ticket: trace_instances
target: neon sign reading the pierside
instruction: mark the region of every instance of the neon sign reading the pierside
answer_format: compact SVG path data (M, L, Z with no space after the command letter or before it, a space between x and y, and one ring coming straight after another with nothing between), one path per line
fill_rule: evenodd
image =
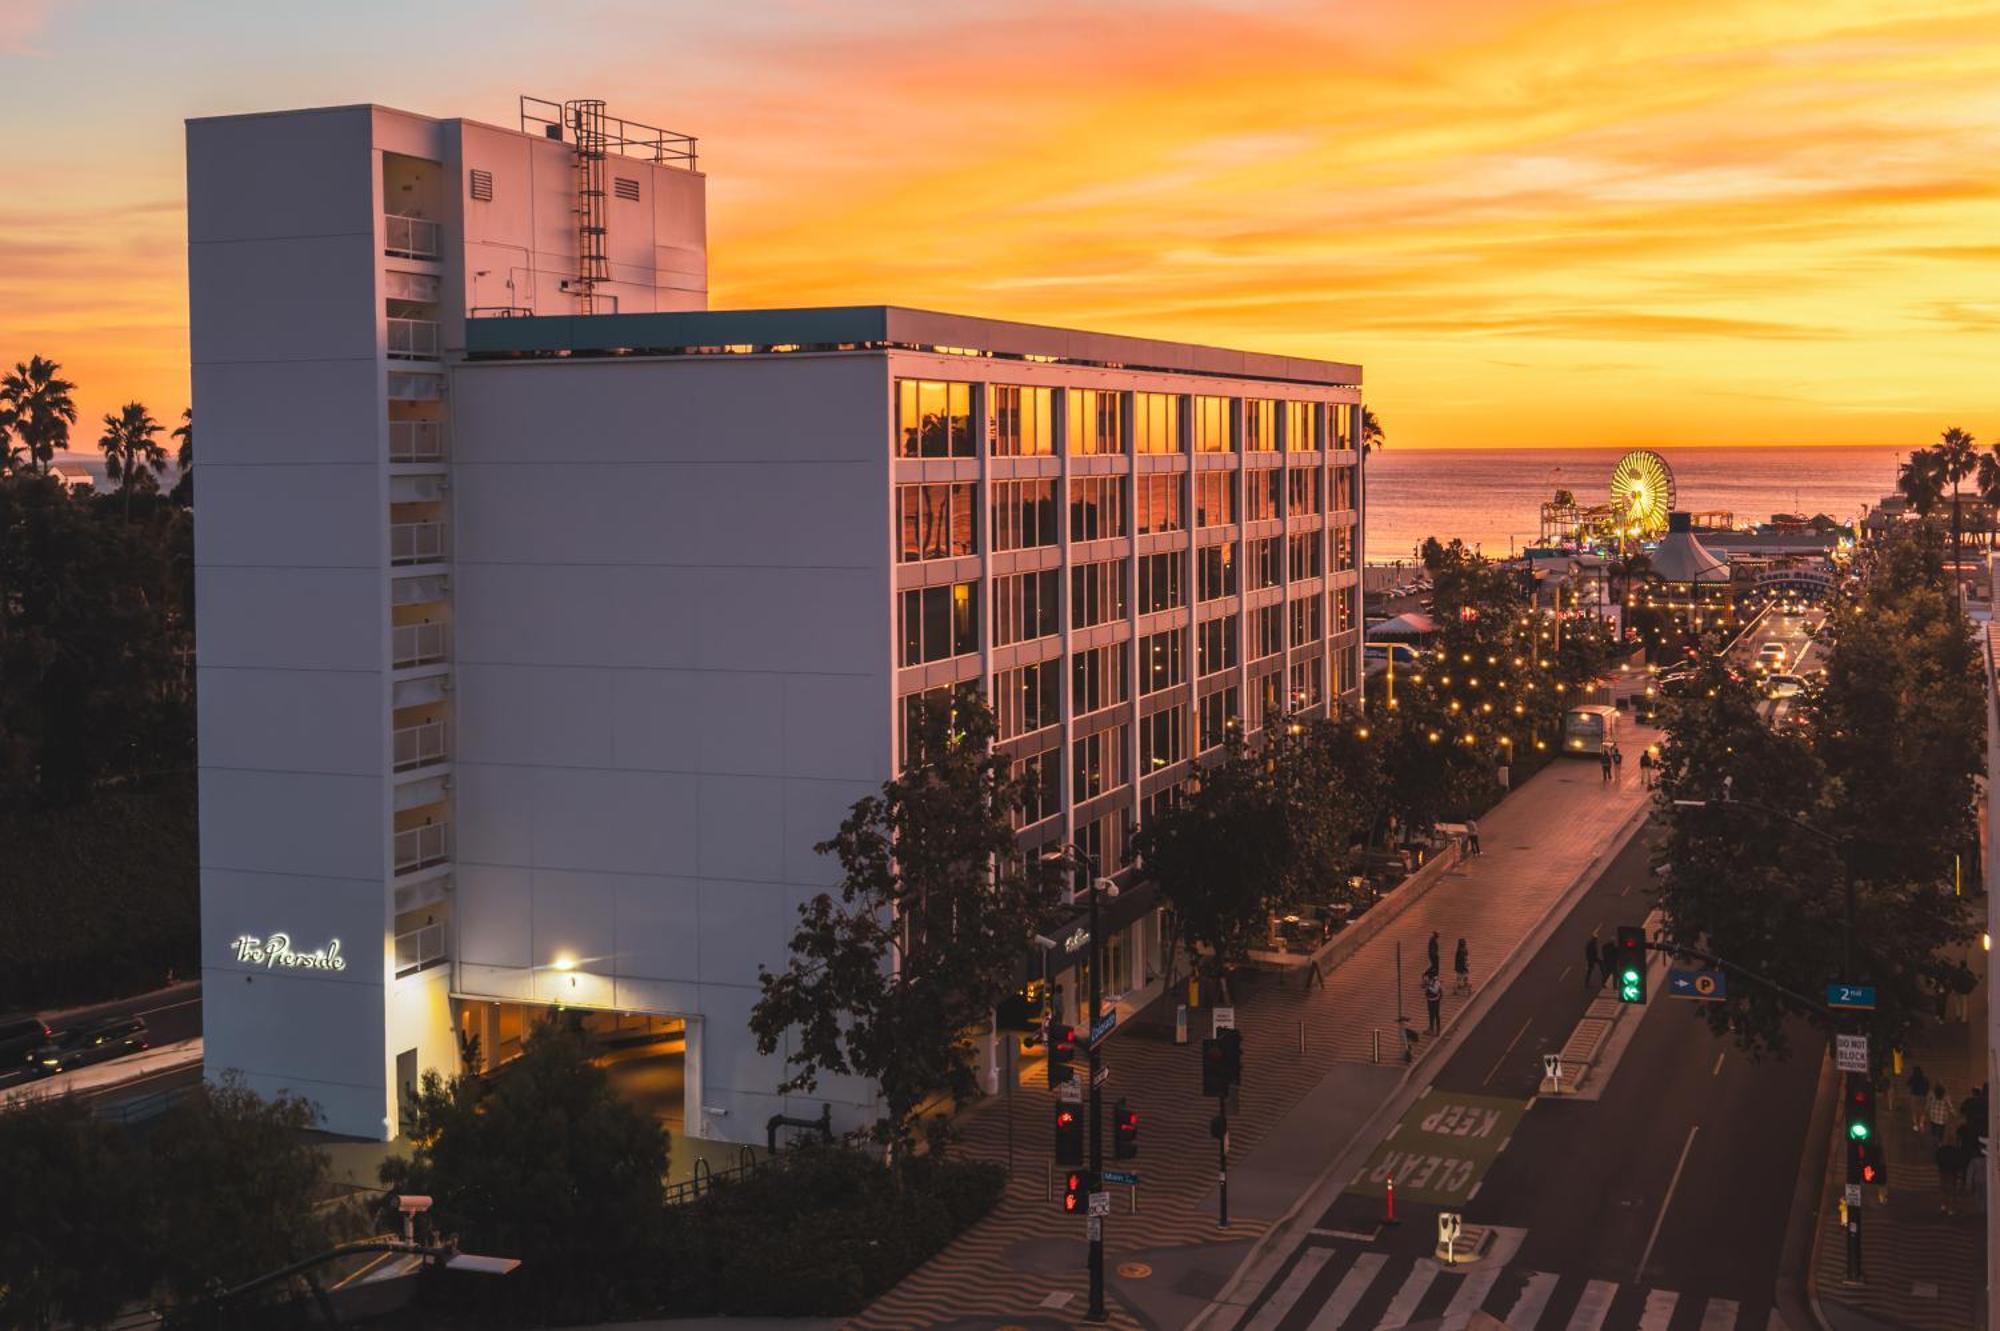
M291 969L343 971L347 964L340 951L341 945L339 938L331 939L324 947L308 952L295 950L289 934L275 933L266 938L246 934L239 936L232 945L236 960L242 963L263 966L267 969Z

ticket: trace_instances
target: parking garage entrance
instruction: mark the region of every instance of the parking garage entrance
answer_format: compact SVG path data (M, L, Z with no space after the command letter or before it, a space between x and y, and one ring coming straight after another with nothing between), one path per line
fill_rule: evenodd
M491 1076L504 1076L506 1065L520 1056L524 1041L537 1023L552 1016L572 1024L591 1038L593 1062L606 1070L615 1091L665 1125L677 1144L686 1134L690 1089L688 1071L688 1022L681 1017L483 1001L462 1001L459 1008L460 1039L468 1070Z

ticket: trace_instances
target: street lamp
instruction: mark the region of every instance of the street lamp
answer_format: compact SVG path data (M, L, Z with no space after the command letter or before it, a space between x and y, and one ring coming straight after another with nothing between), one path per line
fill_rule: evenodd
M1100 933L1099 895L1117 896L1119 889L1115 882L1099 876L1097 858L1072 843L1064 843L1042 855L1045 861L1071 860L1088 882L1089 982L1089 1003L1087 1052L1089 1169L1096 1188L1102 1190L1102 1145L1099 1076L1098 1026L1102 1001L1102 949ZM1091 1322L1107 1321L1104 1294L1102 1216L1087 1216L1089 1297L1085 1320Z

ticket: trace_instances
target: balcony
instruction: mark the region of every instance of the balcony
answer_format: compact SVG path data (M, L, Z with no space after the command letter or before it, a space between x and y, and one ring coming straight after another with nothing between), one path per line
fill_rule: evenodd
M432 823L397 832L394 836L394 872L398 875L414 872L446 861L449 856L449 825L444 823Z
M393 730L393 765L396 772L410 771L444 762L447 758L446 729L444 722L433 721Z
M398 979L430 968L446 961L444 927L443 923L434 923L395 936L395 974Z
M392 662L395 668L405 668L440 662L446 659L448 647L446 626L440 622L396 626L393 631Z
M443 423L438 421L412 420L394 420L389 422L389 461L401 463L421 463L441 461L444 456Z
M439 561L445 557L445 527L442 522L432 521L391 523L390 528L391 543L390 562L394 565L405 565Z
M389 317L387 321L387 353L392 359L437 359L439 354L439 324L435 320Z
M391 214L384 217L384 253L393 257L421 259L436 259L440 254L440 228L437 222L419 218Z

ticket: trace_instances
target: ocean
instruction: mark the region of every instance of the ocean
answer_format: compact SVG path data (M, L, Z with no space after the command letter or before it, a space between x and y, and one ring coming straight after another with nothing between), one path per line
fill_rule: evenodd
M1540 506L1558 488L1569 488L1583 504L1606 502L1611 472L1623 449L1476 449L1398 450L1391 444L1368 457L1366 559L1377 564L1408 559L1427 536L1456 537L1494 557L1536 542ZM1882 447L1657 448L1675 476L1676 507L1693 512L1731 512L1737 525L1765 521L1777 512L1825 513L1841 521L1855 521L1863 507L1894 491L1897 467L1910 450Z

